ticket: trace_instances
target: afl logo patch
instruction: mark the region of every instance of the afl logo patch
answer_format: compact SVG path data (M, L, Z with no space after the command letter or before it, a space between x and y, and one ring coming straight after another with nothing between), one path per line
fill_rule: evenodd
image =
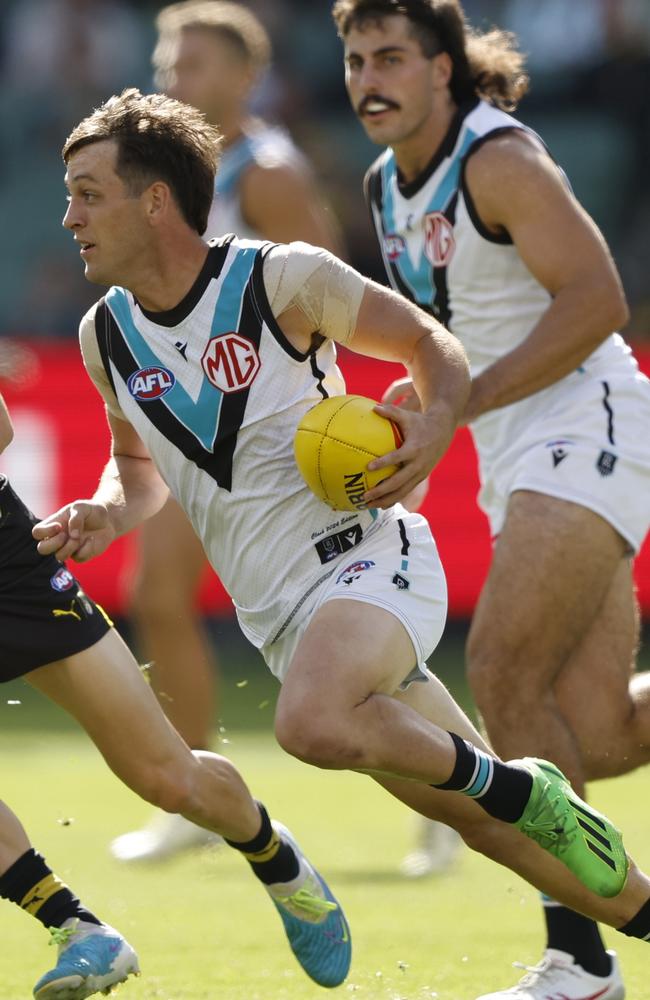
M453 257L455 246L453 227L447 218L440 212L428 213L425 219L425 238L424 251L426 256L434 267L446 267Z
M225 393L232 393L248 388L254 380L261 366L260 359L255 344L247 338L235 332L229 332L212 338L208 343L202 358L202 366L206 376L212 385Z
M139 370L133 373L128 380L127 387L129 392L135 400L146 402L158 399L165 395L174 385L176 380L174 374L167 368L156 366L150 366Z
M383 247L385 255L390 261L394 261L403 253L406 248L405 240L398 234L386 234L383 238Z
M63 592L68 590L74 585L75 581L71 572L64 567L62 567L50 578L50 584L53 589L59 592Z

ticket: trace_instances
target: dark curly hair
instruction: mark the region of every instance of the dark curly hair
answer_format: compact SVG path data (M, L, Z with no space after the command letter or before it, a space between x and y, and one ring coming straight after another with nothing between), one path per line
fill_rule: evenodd
M467 22L459 0L336 0L332 11L339 35L344 39L352 27L361 28L371 22L381 23L386 17L402 15L410 21L412 37L417 39L425 56L429 58L443 51L449 53L453 66L450 88L454 101L459 104L474 96L484 98L503 110L512 111L528 89L529 80L524 68L524 56L517 50L515 37L510 33L496 29L483 33L477 32Z

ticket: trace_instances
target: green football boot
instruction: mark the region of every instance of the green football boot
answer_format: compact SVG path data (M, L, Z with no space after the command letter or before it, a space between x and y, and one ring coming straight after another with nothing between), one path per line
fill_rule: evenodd
M518 829L564 863L589 890L602 897L609 898L618 895L624 887L628 871L628 861L620 832L608 819L577 796L560 770L548 761L534 758L524 758L507 762L525 768L533 777L533 788L522 817L514 824Z

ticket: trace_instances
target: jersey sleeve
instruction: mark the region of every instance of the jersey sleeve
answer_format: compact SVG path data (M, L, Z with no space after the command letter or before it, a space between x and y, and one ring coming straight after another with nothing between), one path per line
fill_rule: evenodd
M276 318L290 306L297 306L321 334L344 345L351 339L356 327L359 310L367 282L357 271L326 250L301 242L287 244L274 246L266 256L264 268L264 282L269 303Z
M95 324L96 302L81 320L79 335L82 358L89 376L103 399L110 413L118 419L126 420L103 365L98 345Z

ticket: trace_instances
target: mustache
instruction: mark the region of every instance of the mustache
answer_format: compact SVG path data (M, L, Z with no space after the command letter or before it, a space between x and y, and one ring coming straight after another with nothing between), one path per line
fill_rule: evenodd
M380 102L384 104L389 108L395 109L399 109L399 105L396 103L378 94L376 95L369 95L363 98L357 108L357 113L361 115L365 114L369 104L376 102Z

